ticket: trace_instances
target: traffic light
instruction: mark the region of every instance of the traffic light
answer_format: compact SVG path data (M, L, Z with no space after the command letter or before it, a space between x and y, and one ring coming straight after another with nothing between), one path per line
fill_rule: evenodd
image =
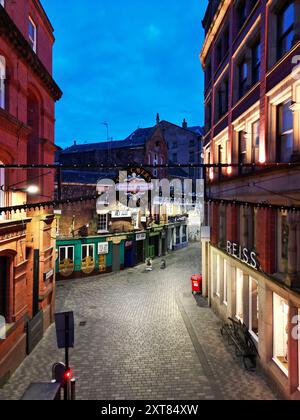
M67 369L64 374L64 379L65 383L69 382L72 378L72 373L71 369Z

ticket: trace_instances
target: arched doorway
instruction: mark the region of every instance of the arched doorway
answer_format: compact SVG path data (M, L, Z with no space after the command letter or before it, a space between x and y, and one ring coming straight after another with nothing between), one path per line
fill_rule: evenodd
M8 257L2 257L1 255L0 260L0 316L1 316L7 319L8 315L9 297L9 292L8 294L9 288L10 266L11 259Z

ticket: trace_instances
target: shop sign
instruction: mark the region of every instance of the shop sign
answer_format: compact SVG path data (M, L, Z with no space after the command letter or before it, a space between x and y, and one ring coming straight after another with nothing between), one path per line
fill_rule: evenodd
M146 240L146 233L141 233L143 234L137 234L136 237L136 241L142 241Z
M256 252L248 250L247 248L243 247L236 243L233 243L229 241L227 241L227 253L232 256L236 258L246 264L252 268L256 270L259 270L259 265Z
M98 255L105 255L109 253L109 243L107 242L101 242L103 243L98 243Z
M44 281L46 281L50 279L52 276L53 278L54 273L54 269L53 268L48 271L49 272L44 273Z
M113 219L114 218L131 218L132 214L132 212L127 210L120 210L118 211L112 211L111 215Z
M147 217L146 216L142 216L141 218L141 222L144 223L148 222L147 221Z

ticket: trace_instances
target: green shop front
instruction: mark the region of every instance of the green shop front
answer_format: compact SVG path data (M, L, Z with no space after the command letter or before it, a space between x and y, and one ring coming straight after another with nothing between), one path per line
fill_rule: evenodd
M64 280L92 276L119 271L124 269L125 250L125 244L127 240L127 236L123 236L95 237L62 239L57 240L57 250L56 271L58 280Z

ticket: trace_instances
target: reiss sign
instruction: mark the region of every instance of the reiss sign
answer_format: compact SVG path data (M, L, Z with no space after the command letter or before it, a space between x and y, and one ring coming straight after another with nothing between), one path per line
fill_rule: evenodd
M252 268L256 270L259 270L259 265L257 257L257 254L253 251L249 251L247 248L243 247L236 243L233 243L229 241L227 241L227 253L232 256L236 258L246 264Z

